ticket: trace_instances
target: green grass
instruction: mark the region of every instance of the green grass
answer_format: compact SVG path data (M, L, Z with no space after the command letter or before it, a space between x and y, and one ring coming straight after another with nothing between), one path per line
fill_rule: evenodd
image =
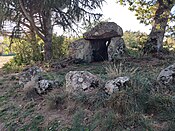
M22 87L19 86L15 78L7 76L0 78L0 90L1 94L0 99L0 121L4 123L6 130L33 131L90 131L101 130L99 131L114 130L125 130L127 131L132 130L137 131L141 130L145 131L174 130L175 126L175 86L173 85L164 86L158 84L156 80L157 76L162 69L175 61L175 59L171 57L159 61L155 64L151 64L152 57L142 59L140 58L135 58L132 60L127 60L123 62L122 68L119 67L107 62L86 64L71 65L67 68L52 72L45 72L41 75L46 79L59 81L59 88L56 88L46 94L36 97L38 98L24 99L25 95L22 91ZM68 95L65 91L65 74L71 70L85 70L97 75L105 81L111 79L112 79L111 74L116 73L115 76L125 75L129 75L131 80L126 89L123 90L110 96L101 90L90 93L81 93L77 95ZM114 72L119 69L121 72ZM143 61L147 64L142 64Z

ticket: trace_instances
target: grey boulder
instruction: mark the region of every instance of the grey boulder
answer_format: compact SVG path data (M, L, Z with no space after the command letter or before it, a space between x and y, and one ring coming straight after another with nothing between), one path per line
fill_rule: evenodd
M87 91L85 90L90 90L94 88L99 87L101 80L95 75L94 75L87 71L71 71L67 73L65 77L66 81L66 91L69 93L76 94L80 92Z
M127 87L126 86L130 79L128 76L123 76L125 77L119 77L113 80L110 80L106 82L105 87L105 92L110 95L123 89Z
M83 34L84 39L90 40L99 39L109 39L115 37L119 37L123 36L123 31L121 27L115 23L113 22L103 22L101 23L100 23L89 31Z
M157 81L165 85L169 84L173 84L173 83L175 79L175 63L167 67L161 71L157 78Z

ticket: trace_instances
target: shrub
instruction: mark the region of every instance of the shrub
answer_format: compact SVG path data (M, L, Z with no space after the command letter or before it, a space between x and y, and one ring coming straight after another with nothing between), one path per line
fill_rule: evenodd
M129 51L127 51L129 55L136 57L140 56L142 50L145 42L146 42L147 38L147 34L146 33L136 32L126 31L124 34L123 38L124 38L125 43L128 50Z
M68 53L68 47L71 40L67 38L64 36L57 36L54 34L52 39L53 53L53 58L57 59L58 58L66 56Z
M131 76L136 73L136 71L139 69L137 68L136 68L132 67L134 68L129 68L128 66L128 68L122 63L115 63L117 64L113 63L115 64L110 64L105 67L104 67L109 78L114 78L122 76Z
M3 70L6 72L4 73L9 73L18 72L22 71L23 67L23 65L18 65L13 58L11 61L5 64L4 63Z

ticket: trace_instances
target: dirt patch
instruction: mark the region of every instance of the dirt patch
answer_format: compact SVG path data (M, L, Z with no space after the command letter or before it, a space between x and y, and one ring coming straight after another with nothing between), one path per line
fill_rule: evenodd
M10 61L11 58L12 60L13 56L0 56L0 68L2 68L4 64Z

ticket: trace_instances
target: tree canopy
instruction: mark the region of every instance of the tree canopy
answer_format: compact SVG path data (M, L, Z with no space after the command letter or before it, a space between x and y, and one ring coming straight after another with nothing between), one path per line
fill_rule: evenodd
M129 6L129 10L134 11L135 11L135 16L136 14L138 20L140 20L140 22L145 24L148 25L152 25L152 29L147 41L145 44L144 52L159 52L162 48L163 44L163 40L166 30L169 32L168 34L173 36L175 31L175 9L172 7L175 7L175 1L173 0L118 0L117 2L124 5L128 4Z
M16 22L17 26L24 26L28 28L34 35L37 34L45 43L45 59L47 60L51 59L52 55L52 43L52 38L53 26L57 25L62 26L64 30L67 29L73 29L72 27L73 23L75 25L79 22L89 22L92 20L96 20L100 18L101 14L97 13L93 13L93 10L101 7L104 0L36 0L4 0L0 1L0 15L2 15L1 20L1 26L3 26L3 22L8 21Z

